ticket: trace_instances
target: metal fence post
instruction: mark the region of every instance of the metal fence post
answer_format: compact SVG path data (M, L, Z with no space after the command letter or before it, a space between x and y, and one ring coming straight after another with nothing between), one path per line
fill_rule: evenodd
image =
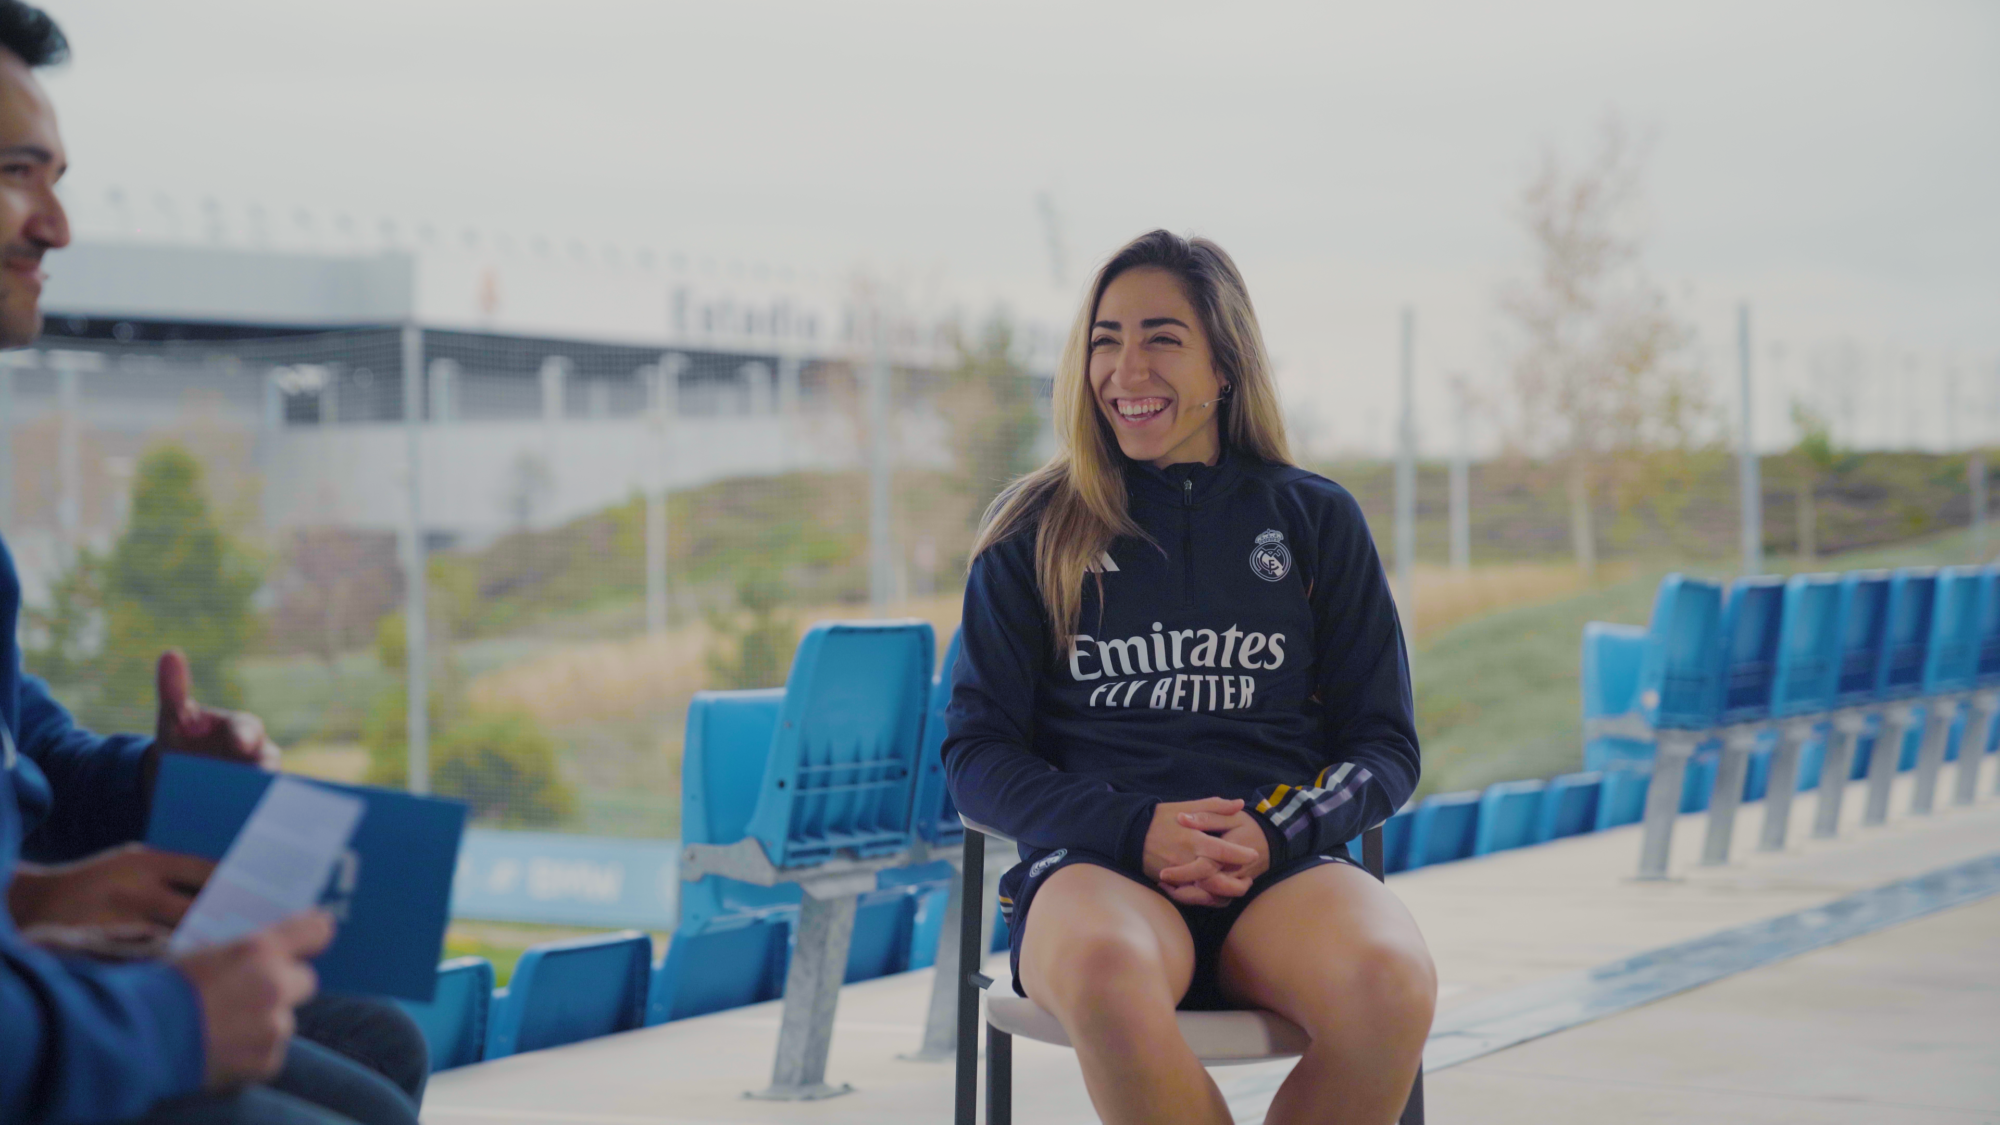
M429 793L427 625L427 557L422 510L421 448L424 407L424 349L422 329L411 323L403 325L401 336L402 405L406 442L407 498L405 609L405 653L407 696L407 764L409 792L420 794Z

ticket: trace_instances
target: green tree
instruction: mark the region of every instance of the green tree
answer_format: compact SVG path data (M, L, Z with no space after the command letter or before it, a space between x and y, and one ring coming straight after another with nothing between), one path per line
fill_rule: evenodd
M49 605L24 609L24 657L27 669L56 685L82 687L88 683L101 643L104 559L87 548L80 550L75 561L51 584Z
M128 523L102 568L103 645L94 670L102 692L88 719L101 729L149 729L154 717L154 668L160 652L172 646L188 656L196 699L218 706L241 707L243 695L236 663L255 637L259 622L251 600L262 581L258 559L223 530L209 507L200 461L179 445L163 445L146 454L137 468Z

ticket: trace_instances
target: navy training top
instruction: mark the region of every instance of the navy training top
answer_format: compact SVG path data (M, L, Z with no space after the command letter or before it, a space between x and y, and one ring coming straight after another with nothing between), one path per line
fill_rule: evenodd
M964 814L1017 840L1027 862L1059 848L1086 849L1142 874L1143 845L1158 802L1240 796L1265 829L1273 865L1338 848L1394 813L1414 791L1420 769L1409 675L1399 618L1364 518L1351 493L1315 473L1229 453L1215 466L1125 464L1130 515L1153 541L1119 538L1085 580L1077 637L1058 656L1035 576L1033 524L982 552L970 568L943 755L953 798Z
M121 1120L137 1117L156 1101L199 1090L205 1071L204 1026L200 1001L191 983L179 970L163 962L113 964L56 956L25 942L6 910L0 910L0 1122L44 1125ZM20 859L72 859L143 835L147 810L140 765L152 738L128 735L99 736L78 728L41 681L23 672L16 630L21 591L12 558L0 541L0 903Z

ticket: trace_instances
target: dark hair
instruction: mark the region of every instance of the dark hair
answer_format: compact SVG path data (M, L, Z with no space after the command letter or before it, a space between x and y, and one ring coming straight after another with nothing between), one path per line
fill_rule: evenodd
M30 67L36 68L63 62L69 58L69 45L61 29L45 11L17 0L0 0L0 46L17 56Z

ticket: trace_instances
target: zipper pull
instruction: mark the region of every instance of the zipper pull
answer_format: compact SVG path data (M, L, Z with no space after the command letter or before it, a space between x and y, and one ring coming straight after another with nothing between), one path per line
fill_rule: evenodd
M1193 485L1191 477L1183 479L1183 485L1184 507L1193 507L1192 499Z

